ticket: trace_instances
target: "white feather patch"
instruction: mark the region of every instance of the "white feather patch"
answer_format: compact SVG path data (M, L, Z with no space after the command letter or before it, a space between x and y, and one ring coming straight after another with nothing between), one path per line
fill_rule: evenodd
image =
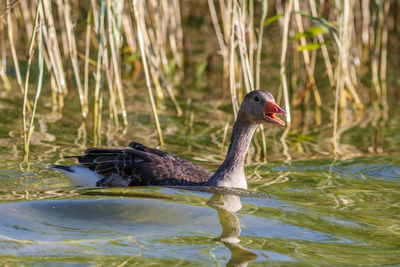
M72 183L77 186L88 187L95 187L97 181L103 178L103 177L99 175L95 172L87 168L80 165L73 165L69 167L71 168L72 172L60 169L56 169L61 171L66 174L67 177L70 178Z

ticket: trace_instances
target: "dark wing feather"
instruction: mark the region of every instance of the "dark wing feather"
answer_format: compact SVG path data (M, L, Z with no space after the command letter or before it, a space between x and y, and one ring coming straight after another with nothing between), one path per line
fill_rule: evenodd
M203 168L186 160L179 157L157 149L147 147L139 143L131 142L128 148L118 149L108 149L92 148L85 151L85 155L78 157L79 163L105 177L97 183L102 186L117 186L140 185L200 185L210 178L211 173Z

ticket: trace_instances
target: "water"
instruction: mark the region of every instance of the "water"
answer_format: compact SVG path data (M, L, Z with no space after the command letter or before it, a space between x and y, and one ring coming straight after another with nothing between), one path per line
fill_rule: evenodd
M330 143L324 139L324 132L310 133L306 136L292 133L288 140L292 161L287 162L279 138L282 128L268 128L268 157L271 162L264 164L254 148L246 171L250 191L224 191L157 187L107 188L81 188L73 186L62 174L46 168L49 163L72 164L74 159L64 159L63 156L79 154L85 147L90 145L91 136L89 131L86 143L77 130L80 126L74 114L79 107L72 105L56 123L55 114L45 105L39 113L37 129L32 141L30 164L21 163L23 149L20 136L20 101L1 98L0 127L0 265L70 266L188 265L194 266L217 265L341 265L350 264L379 265L400 263L400 157L396 150L398 143L399 119L395 117L388 121L382 135L384 154L376 155L367 152L373 144L370 140L369 127L355 127L342 136L342 150L353 151L334 161L329 153L320 153ZM190 107L184 107L195 114L193 126L189 124L190 112L179 118L167 110L161 116L167 143L164 149L194 161L213 170L223 158L225 152L219 147L223 138L223 127L232 114L213 109L194 100ZM131 139L156 146L156 138L148 107L139 106L134 104L129 113L131 125L126 135L105 130L103 146L125 146ZM356 135L360 136L353 145L351 141ZM298 148L300 143L306 151L301 152ZM110 127L105 118L105 128Z

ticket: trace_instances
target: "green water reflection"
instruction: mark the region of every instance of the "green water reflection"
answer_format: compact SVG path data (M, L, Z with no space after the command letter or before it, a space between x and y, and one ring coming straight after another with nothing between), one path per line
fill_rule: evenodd
M50 163L73 164L73 159L63 159L64 156L78 154L91 142L90 132L85 143L77 130L79 125L68 112L56 124L53 120L55 115L50 112L38 118L38 129L33 139L31 160L29 164L21 164L22 145L18 126L20 122L18 101L1 99L0 128L0 265L101 265L105 266L138 265L180 265L198 266L224 264L234 266L257 265L323 265L354 264L377 265L400 263L400 157L397 152L399 120L395 118L389 121L384 133L384 154L374 156L368 152L369 142L351 144L352 137L367 129L356 126L343 135L343 150L356 151L340 159L332 160L328 154L319 153L327 144L323 130L306 135L293 134L288 140L289 150L294 160L286 163L279 138L281 129L267 129L269 158L273 162L263 163L256 145L251 150L246 171L251 192L206 190L174 188L75 188L63 174L45 168ZM193 127L188 124L190 114L178 117L166 112L162 117L165 126L166 142L164 149L194 161L213 170L223 158L227 145L221 148L225 121L232 115L220 110L215 111L195 101L189 107L196 111ZM129 113L133 125L125 135L105 131L103 140L104 146L123 146L133 139L154 146L156 138L148 110ZM302 152L298 150L298 143L306 149Z

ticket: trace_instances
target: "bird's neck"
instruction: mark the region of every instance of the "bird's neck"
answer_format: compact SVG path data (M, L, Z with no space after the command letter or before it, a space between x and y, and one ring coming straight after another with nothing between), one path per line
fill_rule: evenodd
M257 124L249 122L249 121L242 117L238 116L238 117L233 128L231 139L231 143L225 160L209 180L209 184L213 186L235 187L238 188L247 188L247 183L244 174L244 161L253 135L256 128Z
M244 161L252 138L257 125L257 124L250 122L240 117L236 121L232 132L231 139L231 143L227 155L225 162L229 163L228 165L233 167L236 166L244 168Z

